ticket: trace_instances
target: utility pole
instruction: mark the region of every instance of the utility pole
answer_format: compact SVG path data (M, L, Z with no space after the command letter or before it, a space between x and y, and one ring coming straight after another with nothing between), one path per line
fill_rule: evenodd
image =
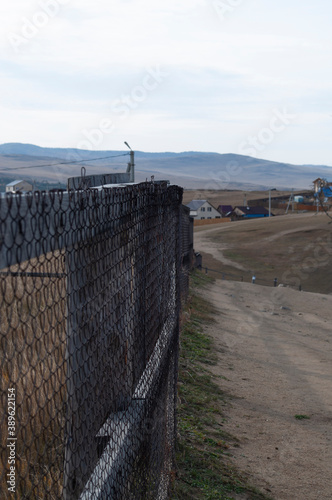
M269 191L269 217L271 217L271 188Z
M128 163L127 172L128 173L130 174L129 182L135 183L135 171L134 166L135 168L134 157L134 152L126 141L124 141L124 143L130 150L130 162Z
M294 211L294 207L293 192L294 189L292 187L292 190L288 203L286 211L286 214L288 214L289 207L291 202L292 202L292 212Z

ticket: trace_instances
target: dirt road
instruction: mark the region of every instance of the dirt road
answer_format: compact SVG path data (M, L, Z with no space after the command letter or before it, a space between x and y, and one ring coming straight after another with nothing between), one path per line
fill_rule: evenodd
M215 305L218 311L216 324L208 327L208 331L215 340L218 351L219 363L213 369L223 390L234 396L223 428L240 438L240 447L231 450L235 463L243 470L250 474L253 483L272 495L277 500L332 500L332 339L331 324L332 296L297 291L286 288L272 288L246 283L219 280L203 292L204 296ZM201 237L200 247L195 240L195 250L208 251Z

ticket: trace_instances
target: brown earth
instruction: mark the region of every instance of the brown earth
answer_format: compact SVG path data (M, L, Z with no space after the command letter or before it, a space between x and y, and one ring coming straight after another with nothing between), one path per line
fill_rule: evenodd
M222 271L227 278L250 281L254 274L258 284L273 284L274 278L278 278L278 283L290 285L298 289L301 284L303 290L314 292L332 293L332 231L331 220L323 213L317 214L291 214L283 216L252 220L227 223L216 227L195 227L194 248L203 255L203 266L219 271L215 273L208 272L211 276L222 279Z
M278 500L332 500L332 340L331 325L332 295L305 292L283 287L276 288L241 282L216 280L214 284L202 292L205 298L215 305L218 311L215 324L207 327L207 332L214 338L218 353L218 364L212 368L222 389L232 397L223 428L239 438L239 446L231 450L234 462L243 470L249 473L252 483ZM206 253L211 252L209 235L214 231L225 231L224 227L215 229L208 228L205 235L197 239L197 234L204 234L201 228L195 235L195 249ZM264 221L259 221L266 230L265 243L277 243L282 237L280 233L292 230L287 221L281 222L273 236ZM296 228L302 231L312 231L304 228L310 223L317 231L319 224L326 223L325 219L304 220L298 217L291 222L297 221ZM216 260L222 256L217 247L213 251Z

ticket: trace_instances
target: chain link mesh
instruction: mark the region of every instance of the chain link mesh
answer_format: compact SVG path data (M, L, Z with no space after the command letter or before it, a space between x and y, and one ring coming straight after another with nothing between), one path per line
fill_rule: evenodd
M190 272L193 267L194 263L193 231L194 223L194 219L190 215L190 208L186 206L182 205L181 208L181 235L180 239L181 249L181 272L180 276L181 296L182 302L186 301L189 291L189 278Z
M58 499L141 499L167 498L173 461L179 321L179 286L181 279L181 260L185 252L181 246L182 189L162 182L82 191L9 195L0 198L0 290L1 408L0 415L1 437L1 498ZM12 480L16 486L10 490Z

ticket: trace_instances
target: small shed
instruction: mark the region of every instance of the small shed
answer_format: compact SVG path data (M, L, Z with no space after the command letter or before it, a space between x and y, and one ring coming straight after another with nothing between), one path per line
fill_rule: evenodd
M258 218L269 217L269 212L265 207L259 206L250 207L248 206L238 206L236 207L235 207L231 214L233 218L238 219L247 219ZM273 215L272 212L271 215Z
M32 184L28 183L27 181L21 180L16 180L6 185L6 192L16 193L19 192L28 192L33 191L33 187Z

